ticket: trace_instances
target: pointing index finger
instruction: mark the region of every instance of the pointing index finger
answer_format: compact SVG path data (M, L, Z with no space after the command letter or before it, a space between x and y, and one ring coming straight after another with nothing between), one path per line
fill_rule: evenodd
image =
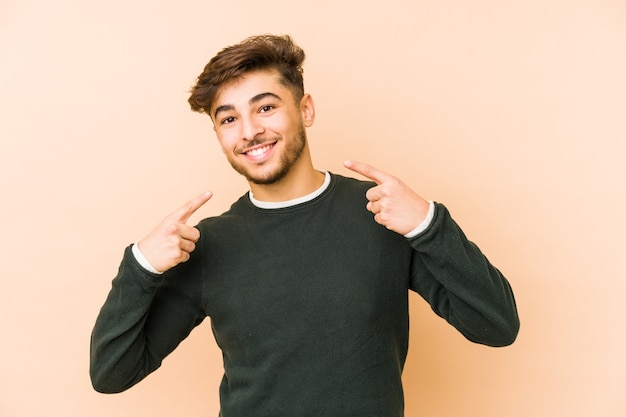
M201 194L190 200L181 207L172 213L172 217L179 221L180 223L184 223L203 205L212 197L212 192L208 191Z
M378 169L372 166L358 161L346 160L344 162L344 166L349 169L360 174L373 181L379 185L381 184L390 178L390 175L385 172Z

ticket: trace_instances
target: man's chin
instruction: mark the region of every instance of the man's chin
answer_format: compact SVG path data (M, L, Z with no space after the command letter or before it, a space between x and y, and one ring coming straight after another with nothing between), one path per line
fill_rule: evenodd
M264 176L254 176L247 174L243 174L249 182L258 185L269 185L274 184L280 181L286 176L287 172L279 172L275 173L270 173Z
M264 172L260 172L263 170L258 170L258 172L252 172L252 170L245 169L241 167L233 165L233 168L240 174L245 177L248 182L257 185L269 185L277 183L285 177L289 171L288 167L281 167L277 169L271 170L267 170Z

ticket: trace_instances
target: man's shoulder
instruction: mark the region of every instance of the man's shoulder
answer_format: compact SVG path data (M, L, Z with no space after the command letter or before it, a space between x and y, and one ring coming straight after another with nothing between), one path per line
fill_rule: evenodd
M361 201L361 199L365 199L365 195L366 191L376 185L374 182L362 180L337 174L331 173L332 182L330 183L333 185L332 190L334 199L342 199L342 197L348 199Z
M208 226L213 226L222 224L226 224L236 222L238 217L244 216L249 202L248 194L246 193L233 203L228 210L218 215L208 217L203 219L198 223L197 227L200 228Z
M332 182L333 182L338 186L357 190L368 189L376 185L371 181L358 179L351 177L349 177L334 173L331 173Z

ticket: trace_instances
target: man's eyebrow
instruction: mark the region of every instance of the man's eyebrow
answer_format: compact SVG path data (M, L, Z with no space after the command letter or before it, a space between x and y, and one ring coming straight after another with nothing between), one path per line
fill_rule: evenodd
M229 111L234 110L234 106L230 104L224 104L226 105L222 105L216 108L214 114L214 118L217 118L217 115L221 112Z
M281 97L274 93L269 92L265 92L256 95L250 99L248 103L252 105L268 97L274 98L280 101L282 101ZM235 109L234 105L230 104L226 104L219 106L215 109L214 114L214 118L217 118L217 115L221 112L230 111Z
M249 100L249 104L251 105L256 103L267 97L271 97L276 99L280 101L282 101L281 97L274 93L269 92L265 92L257 95L253 97Z

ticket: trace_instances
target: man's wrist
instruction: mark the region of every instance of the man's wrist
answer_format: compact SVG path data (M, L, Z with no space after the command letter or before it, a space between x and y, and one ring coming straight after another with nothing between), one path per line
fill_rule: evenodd
M429 210L426 216L422 222L414 229L408 233L403 236L407 238L412 238L416 236L426 230L430 225L434 216L435 206L434 201L429 201Z
M136 260L140 265L142 267L147 271L156 274L162 274L162 272L156 270L145 257L141 251L138 246L138 244L133 244L132 248L132 252Z

